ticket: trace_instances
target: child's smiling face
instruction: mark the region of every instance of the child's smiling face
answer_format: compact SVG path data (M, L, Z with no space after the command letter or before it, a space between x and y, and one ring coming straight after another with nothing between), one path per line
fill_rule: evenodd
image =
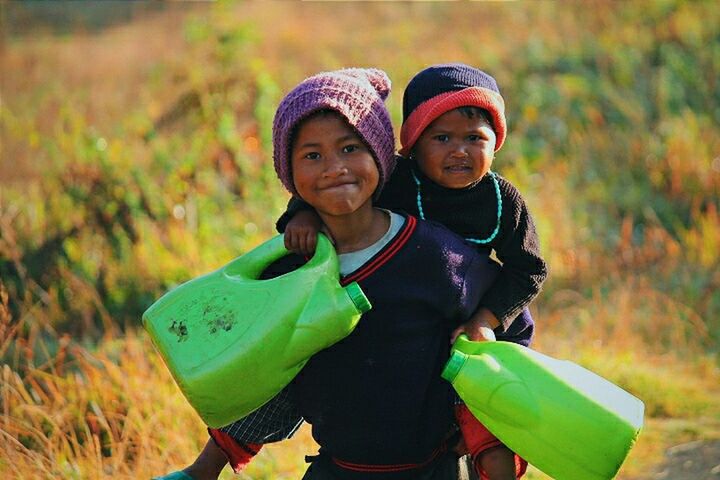
M368 148L343 117L331 112L322 112L302 121L293 138L290 157L294 185L300 197L322 214L337 216L350 214L364 207L372 207L372 196L378 186L379 174L374 158Z
M421 134L413 150L413 154L421 171L431 180L443 187L457 189L469 186L481 179L490 169L494 155L496 136L492 127L485 117L477 113L468 116L458 108L445 113L433 121Z

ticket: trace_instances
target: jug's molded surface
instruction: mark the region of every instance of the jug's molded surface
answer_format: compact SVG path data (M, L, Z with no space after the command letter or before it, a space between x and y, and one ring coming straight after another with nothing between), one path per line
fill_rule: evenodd
M640 400L603 378L569 361L560 361L519 345L505 342L472 342L462 335L454 345L451 358L442 374L450 382L476 418L513 451L556 480L608 480L614 478L640 432L643 421L644 404Z
M226 425L250 413L264 404L290 382L314 353L346 337L355 327L362 313L372 308L360 288L355 282L344 288L340 286L338 262L332 245L323 235L319 235L315 254L310 261L298 269L268 280L256 280L261 272L274 261L288 254L281 235L272 239L216 271L189 281L168 292L153 304L143 315L143 323L180 388L190 403L209 426L216 428Z

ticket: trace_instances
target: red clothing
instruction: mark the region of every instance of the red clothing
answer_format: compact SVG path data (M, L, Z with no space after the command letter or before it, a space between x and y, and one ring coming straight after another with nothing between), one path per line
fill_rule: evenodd
M472 415L466 405L462 404L455 407L455 414L456 420L460 428L467 448L472 458L476 469L481 476L481 480L489 480L486 474L481 468L479 457L480 454L489 449L503 444L499 439L498 439L481 423ZM528 463L523 459L515 454L516 475L518 479L522 477L526 471Z
M491 433L473 416L465 405L456 405L455 410L456 420L461 430L466 446L474 461L475 466L481 476L481 480L488 480L487 475L481 469L477 456L488 449L503 444ZM235 473L239 473L262 448L262 444L241 444L225 433L216 429L208 429L211 436L216 443L226 455L231 466ZM522 477L527 469L527 462L515 454L516 474L518 479Z
M240 443L227 434L217 429L208 428L208 432L215 442L218 447L224 452L230 465L235 473L239 473L252 459L260 450L263 445L261 444Z

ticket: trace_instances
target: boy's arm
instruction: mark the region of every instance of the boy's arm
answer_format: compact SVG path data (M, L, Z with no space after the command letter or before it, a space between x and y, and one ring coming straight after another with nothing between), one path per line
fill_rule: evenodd
M218 429L208 428L208 432L211 438L194 462L182 472L193 478L217 478L226 464L230 464L234 472L238 473L245 468L259 451L265 443L277 442L292 436L302 423L302 419L297 412L286 388L267 403L251 414L227 426ZM155 478L159 480L177 478L178 472L169 475Z
M480 307L469 320L455 329L451 335L451 343L454 343L457 338L460 334L466 334L471 341L496 341L494 330L500 326L499 321L491 311L484 307Z
M278 219L276 223L276 230L280 233L284 233L289 221L300 211L313 210L313 207L302 200L302 199L292 196L288 202L286 210Z
M287 249L293 252L306 256L313 256L316 247L318 232L322 230L323 226L322 221L313 208L303 200L293 197L289 201L287 211L277 220L276 227L280 233L284 232L284 242Z
M503 267L495 282L483 296L481 304L495 316L504 331L529 303L537 296L547 275L547 266L540 254L539 241L533 219L520 193L507 180L501 179L500 182L503 199L503 213L500 232L497 238L492 244L498 258L502 262Z
M215 443L224 453L233 469L237 473L248 464L253 457L257 454L264 444L278 442L292 437L304 421L297 411L286 388L259 409L247 416L231 424L219 429L207 429Z

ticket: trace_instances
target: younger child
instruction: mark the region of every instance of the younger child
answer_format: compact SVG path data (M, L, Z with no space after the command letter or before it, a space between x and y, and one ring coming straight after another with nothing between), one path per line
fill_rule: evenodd
M453 390L439 375L448 358L450 333L468 320L497 276L498 268L485 252L478 252L443 226L374 207L374 201L394 168L392 128L383 102L390 90L389 80L382 71L353 69L320 74L305 80L283 99L276 114L273 131L275 170L288 191L308 202L334 240L341 267L341 283L358 282L373 306L347 338L313 356L289 387L268 404L242 421L243 429L251 427L250 416L268 434L258 439L279 438L281 430L290 435L303 419L312 425L313 438L320 446L319 456L313 458L304 479L451 480L458 479L454 432ZM236 470L253 455L260 445L250 444L233 425L211 432L213 439L193 465L173 478L216 478L225 462L223 452ZM282 419L275 433L269 432L263 418L267 414ZM279 266L280 273L291 268Z
M453 338L463 332L476 341L496 339L529 345L535 325L525 308L538 293L547 274L545 263L539 254L539 244L533 220L521 195L510 182L490 170L495 153L501 148L506 136L504 102L494 79L483 71L464 64L443 64L432 66L418 73L408 84L403 96L403 123L401 131L401 159L377 202L379 206L437 221L462 236L481 250L494 250L503 267L495 282L482 298L481 307L471 320L454 331ZM317 231L322 225L318 216L295 198L278 222L278 228L285 231L286 246L291 250L309 254L314 248ZM510 478L506 472L514 472L515 460L510 450L494 448L481 455L488 444L471 445L471 454L478 457L479 469L491 479ZM458 407L458 419L463 427L475 422L465 407ZM472 433L463 428L467 444Z

